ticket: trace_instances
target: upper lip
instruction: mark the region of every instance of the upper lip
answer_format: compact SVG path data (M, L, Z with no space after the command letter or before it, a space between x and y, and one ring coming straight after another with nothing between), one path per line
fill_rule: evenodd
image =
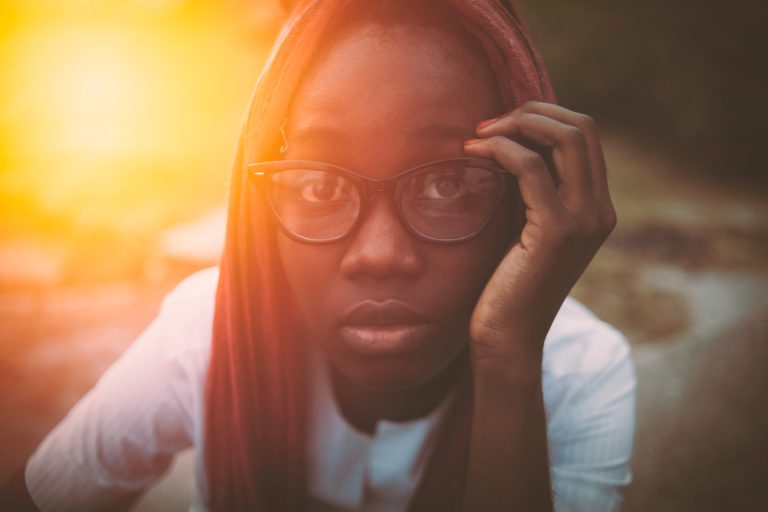
M396 300L389 300L381 302L367 300L358 304L349 310L345 315L342 321L342 325L373 326L410 325L424 323L426 319L420 314L409 306Z

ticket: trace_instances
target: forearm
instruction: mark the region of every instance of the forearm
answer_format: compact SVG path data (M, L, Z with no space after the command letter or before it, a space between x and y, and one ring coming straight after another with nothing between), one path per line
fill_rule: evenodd
M473 421L463 508L465 512L482 510L487 512L517 510L538 512L552 510L552 501L550 485L545 413L542 393L540 364L523 371L499 360L484 360L473 364L474 392Z

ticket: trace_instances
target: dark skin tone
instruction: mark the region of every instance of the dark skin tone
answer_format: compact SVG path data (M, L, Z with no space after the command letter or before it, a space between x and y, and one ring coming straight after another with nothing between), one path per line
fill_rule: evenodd
M334 390L342 412L357 429L371 433L379 419L402 421L425 416L449 393L466 363L471 365L475 393L469 456L463 506L464 511L552 510L545 417L541 388L541 367L544 338L562 302L617 221L608 190L605 165L596 126L591 118L552 104L529 102L505 113L486 60L455 37L456 27L427 28L405 24L385 36L364 24L334 41L299 89L288 123L289 150L285 158L318 160L347 167L374 178L388 177L417 164L443 158L474 156L494 159L517 179L525 217L518 216L515 201L510 196L477 239L453 246L431 244L414 236L404 227L385 194L375 194L363 222L347 239L322 246L302 244L279 233L278 244L286 273L304 320L307 343L319 343L331 362ZM406 354L375 356L356 354L338 341L338 319L350 307L364 299L384 300L394 298L408 303L430 320L421 349ZM35 510L20 472L0 500L15 510Z
M385 194L374 194L364 220L348 238L326 245L307 245L279 233L278 244L285 271L305 322L304 333L308 343L319 343L329 359L336 398L345 416L358 430L373 432L378 419L400 421L425 416L451 389L468 358L475 386L475 404L464 510L551 510L544 407L540 388L543 340L564 298L615 224L597 131L591 119L558 106L533 102L520 106L491 123L477 123L504 112L487 62L445 30L403 25L395 29L398 37L386 37L364 25L337 39L319 59L297 93L287 125L288 151L284 158L324 161L351 169L373 178L389 177L418 164L443 158L476 156L494 159L518 180L526 218L517 217L514 201L508 198L478 238L458 245L440 245L421 240L408 231ZM346 310L363 300L381 301L393 298L409 304L429 320L429 327L418 350L406 354L360 355L339 342L338 322Z
M471 242L447 246L418 239L405 228L385 194L375 194L359 228L345 240L325 245L305 245L280 234L279 245L287 274L307 323L307 339L319 341L333 365L333 381L342 410L358 429L372 433L377 419L404 420L424 416L446 395L466 361L469 317L484 285L498 263L513 232L511 207L507 202L481 236ZM488 66L463 50L453 38L433 30L436 46L421 44L423 34L406 32L382 45L380 37L362 29L339 42L320 60L298 93L287 125L288 151L284 158L317 160L343 166L373 178L387 177L419 164L443 158L463 157L462 142L474 134L474 123L502 109ZM368 298L379 300L394 298L410 305L429 319L431 328L422 350L402 356L371 357L355 354L340 344L336 321L352 306ZM440 45L449 45L463 67L433 66ZM401 57L406 50L411 54L407 64ZM359 91L373 91L375 101ZM459 104L461 108L445 109L445 104Z

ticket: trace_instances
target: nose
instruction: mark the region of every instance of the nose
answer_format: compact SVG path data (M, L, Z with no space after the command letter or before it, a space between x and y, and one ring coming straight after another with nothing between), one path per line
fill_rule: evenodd
M341 273L347 277L358 278L366 277L381 280L398 276L416 276L423 270L423 260L419 253L417 245L419 241L402 222L392 202L385 193L374 193L370 198L368 206L355 230L350 236L350 243L341 261Z

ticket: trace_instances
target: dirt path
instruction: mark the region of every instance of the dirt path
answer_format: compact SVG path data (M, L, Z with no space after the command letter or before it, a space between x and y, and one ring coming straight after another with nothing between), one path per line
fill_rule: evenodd
M764 481L768 468L768 401L765 395L768 385L768 277L734 273L704 273L680 276L679 290L686 294L695 317L691 331L662 343L637 347L635 353L638 371L638 427L634 464L635 482L627 492L626 511L747 511L768 510L768 488Z

